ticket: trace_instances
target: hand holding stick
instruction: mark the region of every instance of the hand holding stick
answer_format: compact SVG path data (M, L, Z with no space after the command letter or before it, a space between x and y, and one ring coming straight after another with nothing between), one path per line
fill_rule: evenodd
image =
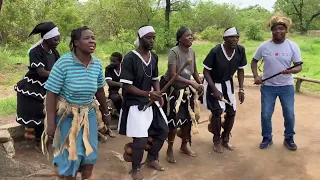
M192 63L192 59L190 58L188 58L186 62L183 65L178 71L170 80L161 91L161 94L167 91L167 90L170 86L176 79L180 74L188 65ZM150 100L150 102L146 105L144 106L143 111L144 111L155 101Z
M233 106L233 104L227 100L222 97L220 101L222 101L227 104L231 106Z
M262 80L262 82L263 82L276 76L280 75L282 72L280 72L278 73L273 75L269 77ZM286 69L286 70L290 70L294 68L303 64L303 62L301 62L291 67Z

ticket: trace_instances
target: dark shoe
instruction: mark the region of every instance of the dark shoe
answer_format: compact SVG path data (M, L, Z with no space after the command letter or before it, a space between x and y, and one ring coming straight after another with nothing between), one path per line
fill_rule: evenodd
M144 178L141 172L140 173L140 169L136 170L133 170L130 172L133 179L134 180L144 180Z
M233 145L228 142L223 142L222 145L223 146L227 149L231 151L233 151L235 148Z
M293 137L289 137L291 138L286 138L283 143L289 150L293 150L293 151L297 150L297 147L293 139Z
M273 144L273 143L272 139L268 138L269 137L264 137L261 143L260 144L260 149L264 149L268 147Z

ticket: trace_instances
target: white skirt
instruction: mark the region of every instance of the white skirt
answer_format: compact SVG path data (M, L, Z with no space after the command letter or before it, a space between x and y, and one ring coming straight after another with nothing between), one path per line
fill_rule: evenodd
M136 138L143 137L148 137L148 131L151 124L153 120L153 111L152 106L148 107L145 111L141 111L138 109L138 105L132 105L134 106L130 106L127 118L126 131L126 136L129 137L138 137ZM168 122L164 112L163 111L158 102L155 102L160 111L162 116L167 124L168 124ZM120 113L118 129L119 131L122 115L122 108L120 112Z
M207 81L205 79L204 82L204 88L203 103L206 108L211 110L211 108L217 109L221 109L220 108L224 111L226 110L226 105L223 101L217 100L214 97L213 99L213 95ZM215 86L220 92L228 94L227 95L227 97L232 104L233 110L236 111L236 97L234 93L231 91L233 91L232 86L230 80L229 80L222 83L214 83ZM215 107L215 106L217 103L212 102L214 101L218 101L218 103L219 107ZM223 90L222 86L225 86L226 92L223 92ZM224 98L226 98L225 96Z

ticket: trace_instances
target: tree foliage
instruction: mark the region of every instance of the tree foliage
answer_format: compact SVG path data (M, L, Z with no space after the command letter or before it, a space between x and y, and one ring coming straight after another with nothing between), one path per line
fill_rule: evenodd
M305 34L309 30L312 25L313 22L317 20L317 17L319 20L320 14L320 0L277 0L274 6L276 10L284 12L286 14L292 18L294 23L297 28L301 33L301 34Z
M156 52L165 51L176 43L175 35L177 30L182 26L187 26L199 37L205 40L220 41L224 29L228 27L235 26L239 29L241 34L245 35L251 39L259 39L261 31L272 15L269 11L259 6L252 6L242 9L230 4L217 4L212 1L176 0L90 0L84 1L72 0L12 0L3 2L0 14L0 43L18 44L29 41L35 41L37 37L27 37L35 25L43 21L51 20L58 26L62 35L62 39L69 38L71 30L80 26L86 25L93 29L97 38L102 41L108 41L115 45L119 50L124 52L133 47L133 43L137 35L137 30L140 26L150 24L156 29ZM315 4L312 0L303 0L305 4L303 8L310 8L310 10L304 10L303 26L308 20L312 16L312 12L316 11ZM288 4L280 3L289 0L277 0L276 7L285 11L292 12ZM317 28L320 26L320 22L315 17L308 27ZM320 0L314 0L316 3Z

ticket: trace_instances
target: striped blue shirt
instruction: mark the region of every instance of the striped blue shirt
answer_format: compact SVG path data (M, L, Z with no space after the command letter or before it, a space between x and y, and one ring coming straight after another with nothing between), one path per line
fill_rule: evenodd
M87 68L80 61L74 54L75 53L70 52L62 56L54 65L51 71L48 79L45 84L44 88L53 93L57 94L67 100L69 103L86 105L91 103L95 94L99 88L104 88L105 84L104 76L101 62L97 58L92 56L92 58Z

